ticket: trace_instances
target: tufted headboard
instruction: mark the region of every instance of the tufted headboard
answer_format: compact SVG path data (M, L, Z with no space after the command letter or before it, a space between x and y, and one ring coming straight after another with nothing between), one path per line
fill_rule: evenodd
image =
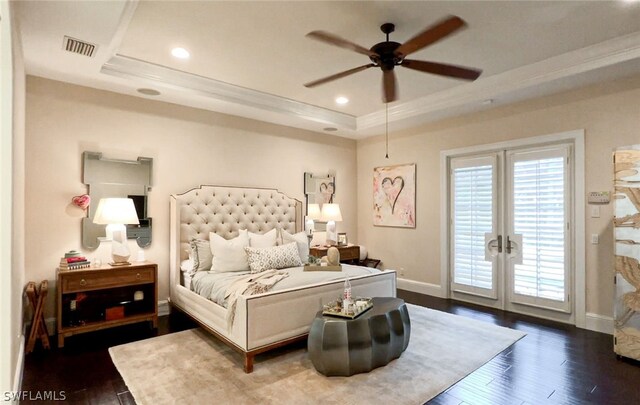
M172 214L171 230L172 250L172 261L186 259L190 238L209 239L209 233L213 232L227 239L237 236L239 230L246 229L255 233L263 233L275 228L280 228L292 233L301 231L303 227L301 201L289 197L274 189L230 187L203 185L183 193L171 196Z

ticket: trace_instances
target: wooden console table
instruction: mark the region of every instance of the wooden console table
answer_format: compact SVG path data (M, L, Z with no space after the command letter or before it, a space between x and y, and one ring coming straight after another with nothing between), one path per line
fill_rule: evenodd
M57 321L58 347L63 348L65 338L77 334L149 320L156 329L158 316L157 305L157 265L152 263L143 263L119 267L103 266L99 268L76 270L57 270Z

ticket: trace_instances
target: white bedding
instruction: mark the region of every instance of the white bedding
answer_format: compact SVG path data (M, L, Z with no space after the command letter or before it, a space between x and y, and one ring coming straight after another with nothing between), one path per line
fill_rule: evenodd
M294 267L281 270L288 272L289 276L275 285L270 291L277 291L300 287L329 281L344 280L345 276L349 278L366 275L380 273L377 269L366 267L342 264L342 272L326 271L315 271L307 272L303 271L303 267ZM224 297L228 287L238 278L250 274L250 272L227 272L223 273L207 272L202 271L196 273L191 281L191 289L199 295L212 301L226 308L227 304Z

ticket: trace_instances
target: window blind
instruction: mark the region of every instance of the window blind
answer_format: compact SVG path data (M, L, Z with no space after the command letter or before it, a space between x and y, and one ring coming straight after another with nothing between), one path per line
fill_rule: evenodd
M485 252L484 248L485 234L493 231L493 166L489 165L458 168L453 170L453 227L454 231L453 246L454 253L453 257L454 283L488 289L493 289L493 266L491 262L485 261Z
M559 301L565 301L565 175L564 157L550 158L515 162L513 170L513 211L514 233L522 235L522 247L523 257L522 264L514 265L514 293Z

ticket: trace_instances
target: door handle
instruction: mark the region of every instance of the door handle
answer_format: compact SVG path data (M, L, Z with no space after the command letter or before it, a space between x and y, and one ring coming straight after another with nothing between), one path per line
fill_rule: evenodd
M522 246L522 234L514 234L513 236L507 235L505 251L511 258L515 264L522 264L523 257Z
M502 241L502 237L503 236L499 235L495 238L492 233L485 233L485 261L491 261L500 253L502 253L502 248L503 246Z

